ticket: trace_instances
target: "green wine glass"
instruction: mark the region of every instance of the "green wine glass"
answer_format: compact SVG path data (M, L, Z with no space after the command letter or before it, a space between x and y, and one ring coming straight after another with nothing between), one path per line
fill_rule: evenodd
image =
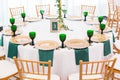
M12 24L11 29L13 33L13 37L16 36L15 33L17 29L17 26L15 25L13 25Z
M103 16L99 16L98 19L99 23L101 24L103 20Z
M32 40L31 45L34 45L34 40L36 36L36 32L29 32L29 36L31 39Z
M103 30L105 29L106 25L104 24L100 24L101 35L102 33L103 35Z
M41 18L43 19L44 18L43 15L45 11L44 10L40 10Z
M26 13L24 12L22 13L21 14L22 19L23 17L23 22L25 22Z
M91 38L93 35L94 31L92 30L87 30L87 35L89 38L88 42L91 43L92 41L91 42Z
M64 46L64 42L66 39L66 34L59 34L59 38L62 43L61 48L62 48L66 47Z
M10 18L10 22L13 26L15 22L15 18Z
M66 18L67 11L68 10L64 9L62 11L64 14L64 18Z
M88 12L86 10L84 13L83 11L84 17L84 21L86 21L86 17L88 16Z

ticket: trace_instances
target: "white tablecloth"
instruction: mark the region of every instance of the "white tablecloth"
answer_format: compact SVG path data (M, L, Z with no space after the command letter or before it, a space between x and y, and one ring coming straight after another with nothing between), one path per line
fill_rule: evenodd
M50 30L50 20L42 20L38 22L29 23L25 26L21 27L23 28L23 33L21 34L29 35L30 30L31 31L35 31L37 35L36 34L35 42L39 41L40 40L54 40L60 43L61 44L59 39L59 35L60 33L64 33L68 35L67 36L66 40L73 39L85 39L87 36L87 30L89 29L93 29L93 26L85 24L85 22L79 21L73 21L65 20L65 24L71 29L74 31L61 31L57 33L51 33ZM61 78L61 80L67 80L67 76L72 73L77 72L79 72L79 68L75 63L75 58L74 51L73 49L69 49L65 48L63 49L59 49L54 51L54 57L53 62L52 73L58 74ZM39 60L39 57L38 50L34 48L35 47L29 45L23 46L24 45L19 45L18 48L18 54L19 58L23 59L34 60ZM89 46L89 61L101 60L104 59L103 47L103 43L95 43L91 45L93 46ZM8 36L4 36L4 43L5 53L7 54L8 49L8 45L10 37ZM112 38L112 34L111 32L106 34L110 37L111 51L112 53L112 45L113 41Z

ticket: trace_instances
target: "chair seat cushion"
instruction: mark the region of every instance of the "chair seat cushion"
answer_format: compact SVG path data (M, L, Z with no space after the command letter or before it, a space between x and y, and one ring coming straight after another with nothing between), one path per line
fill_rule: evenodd
M103 76L101 74L97 74L95 75L85 75L84 74L83 79L92 79L90 80L94 79L98 79L102 80ZM79 80L79 73L74 73L76 74L72 74L68 76L68 80Z
M47 76L43 76L43 75L35 75L35 74L24 74L24 77L28 78L28 79L24 79L24 80L33 80L33 79L38 79L38 80L49 80L47 79ZM60 77L58 75L55 75L55 74L51 74L51 80L60 80ZM30 78L30 79L29 79Z

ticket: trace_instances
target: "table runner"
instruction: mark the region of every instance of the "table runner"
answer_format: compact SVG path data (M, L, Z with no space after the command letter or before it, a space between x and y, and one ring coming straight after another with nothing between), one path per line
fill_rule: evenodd
M41 49L38 50L39 56L39 61L46 61L51 60L51 67L53 64L53 57L54 53L53 55L54 51L55 50L39 50Z
M83 48L85 49L74 49L75 51L75 53L76 65L79 65L79 61L81 60L85 61L89 61L89 55L88 48Z
M19 57L18 56L18 44L16 44L9 42L8 51L8 56L9 58L13 58L13 56Z

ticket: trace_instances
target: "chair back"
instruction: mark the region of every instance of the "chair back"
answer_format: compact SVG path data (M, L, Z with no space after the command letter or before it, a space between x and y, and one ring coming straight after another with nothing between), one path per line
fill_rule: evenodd
M114 0L108 0L108 12L109 10L108 14L113 14L113 13L116 9L114 2Z
M80 61L80 78L78 79L82 80L86 79L85 80L89 79L88 80L96 79L95 80L100 78L100 77L96 77L94 76L99 76L100 75L104 76L102 79L102 76L101 79L108 80L109 80L110 77L112 73L113 67L115 65L116 59L112 60L108 60L102 61L86 62ZM83 77L88 75L89 75L93 76L91 77L87 78L89 77ZM109 71L107 67L109 65L110 67Z
M51 61L45 62L34 61L26 60L22 60L14 57L14 60L17 67L20 78L20 80L28 79L37 80L50 80L51 66Z
M1 55L3 56L0 56L0 60L5 60L5 55Z
M40 10L44 10L44 12L45 10L44 15L49 16L50 14L50 5L49 4L47 5L36 5L36 9L37 17L41 16L40 11Z
M96 8L96 6L85 5L81 5L81 16L83 16L83 12L86 11L88 12L88 16L91 16L91 19L93 19Z
M16 18L14 17L20 17L22 12L25 12L24 7L23 5L22 7L10 8L9 8L11 16L12 17Z

